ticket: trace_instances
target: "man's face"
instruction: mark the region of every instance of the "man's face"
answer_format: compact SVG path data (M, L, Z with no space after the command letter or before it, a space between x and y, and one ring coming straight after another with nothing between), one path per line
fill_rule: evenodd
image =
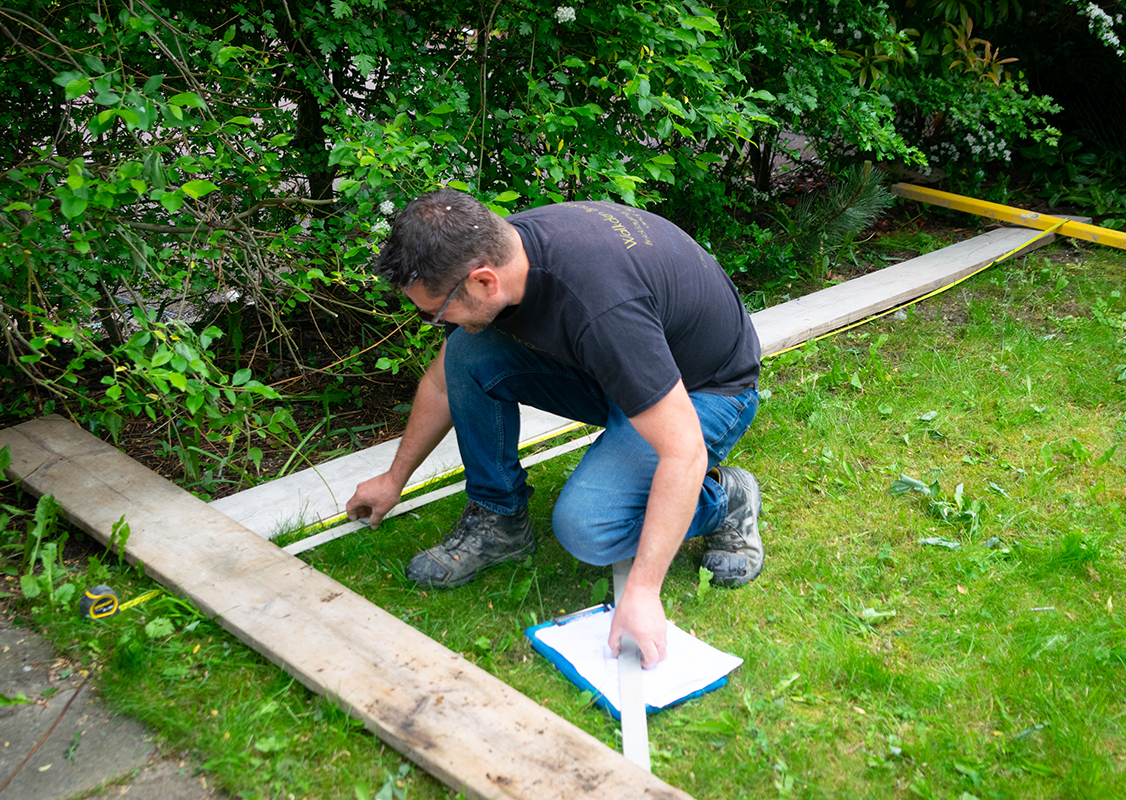
M484 330L495 318L500 309L490 311L488 304L474 296L471 279L458 284L450 295L442 296L431 295L419 282L407 288L403 291L419 309L423 320L432 324L440 325L444 322L451 322L471 333L478 333Z

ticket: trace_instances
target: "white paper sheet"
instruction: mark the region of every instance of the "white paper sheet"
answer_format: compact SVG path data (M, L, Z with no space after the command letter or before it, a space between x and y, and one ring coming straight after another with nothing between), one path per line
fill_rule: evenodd
M701 641L670 622L667 630L668 658L653 669L643 671L644 698L648 706L663 708L719 680L741 664L743 659L721 651ZM536 634L538 639L558 652L616 708L620 708L620 696L617 659L613 657L607 643L613 615L611 611L586 615L566 624L541 628Z

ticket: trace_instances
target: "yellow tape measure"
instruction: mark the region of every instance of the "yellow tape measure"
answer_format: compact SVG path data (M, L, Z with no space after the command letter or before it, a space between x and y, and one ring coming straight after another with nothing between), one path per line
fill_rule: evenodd
M119 603L119 598L110 586L99 585L86 590L80 602L80 611L82 616L96 620L112 616L122 611L146 601L160 594L161 590L153 590L123 603Z

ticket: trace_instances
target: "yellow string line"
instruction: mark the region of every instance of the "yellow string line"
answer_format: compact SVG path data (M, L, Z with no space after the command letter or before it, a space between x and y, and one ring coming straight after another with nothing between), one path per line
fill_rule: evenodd
M403 490L403 496L408 495L464 472L464 466L459 466L408 486ZM575 431L587 425L585 423L574 422L566 426L532 439L522 444L519 449L524 450L544 442ZM305 526L301 529L300 533L313 533L333 527L347 519L347 513L345 512Z
M1057 222L1028 241L1009 251L976 270L949 284L912 300L861 320L791 346L770 354L769 358L797 349L809 343L838 335L891 314L951 289L977 275L996 264L1009 258L1019 251L1028 247L1035 242L1053 232L1069 220L1064 219Z

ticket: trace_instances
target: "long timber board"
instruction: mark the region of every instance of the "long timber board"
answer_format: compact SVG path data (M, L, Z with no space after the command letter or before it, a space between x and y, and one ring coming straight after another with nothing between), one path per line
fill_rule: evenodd
M691 800L687 794L668 785L595 739L418 631L61 417L49 416L0 431L0 446L9 444L13 458L8 474L34 495L53 494L68 520L107 545L114 523L124 515L131 528L126 555L166 588L191 600L226 629L316 692L335 698L375 734L449 786L473 798L523 798L527 800L574 800L580 798Z
M1054 241L1055 235L1027 229L1006 227L997 229L929 253L752 314L752 320L759 335L763 354L767 356L901 305L960 280L1008 254L1020 255Z
M942 249L781 304L751 315L766 357L816 337L896 307L963 278L1009 253L1019 254L1054 241L1054 235L1022 228L1000 228ZM265 537L273 537L282 527L317 522L339 516L357 483L387 470L399 445L397 439L322 464L212 502L212 506ZM419 483L461 465L453 431L413 476ZM538 410L521 407L522 442L564 430L570 421Z

